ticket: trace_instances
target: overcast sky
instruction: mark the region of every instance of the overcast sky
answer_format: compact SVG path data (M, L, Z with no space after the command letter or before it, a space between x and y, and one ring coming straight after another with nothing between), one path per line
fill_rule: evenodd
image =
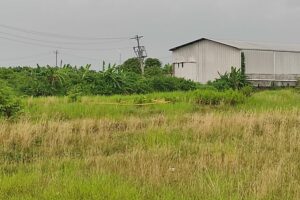
M222 39L285 43L300 43L300 0L294 0L0 0L0 65L5 66L46 64L55 65L55 55L52 51L59 50L59 58L65 63L80 65L91 63L96 68L100 67L103 60L114 63L118 63L130 57L134 56L132 47L136 43L127 39L137 34L143 35L142 44L146 46L149 57L158 57L165 63L171 61L169 49L174 46L203 37ZM75 38L44 35L31 34L32 31L58 34L60 36L76 36ZM87 40L92 38L122 38L117 40ZM16 30L4 27L9 26L22 29ZM27 33L21 30L28 30Z

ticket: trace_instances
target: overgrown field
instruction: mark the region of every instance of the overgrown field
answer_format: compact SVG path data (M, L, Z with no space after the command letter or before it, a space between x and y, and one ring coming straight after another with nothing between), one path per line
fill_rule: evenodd
M218 93L211 94L191 92L158 93L146 95L101 97L83 97L75 102L66 97L30 98L23 99L25 108L20 119L10 120L0 120L0 199L171 199L300 199L300 93L295 90L260 91L246 99L234 93L226 94L226 98Z

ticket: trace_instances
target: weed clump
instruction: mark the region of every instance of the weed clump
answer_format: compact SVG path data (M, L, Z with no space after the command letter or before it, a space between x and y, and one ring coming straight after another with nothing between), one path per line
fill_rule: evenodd
M0 87L0 117L10 118L14 117L18 115L22 109L22 107L21 102L19 98L17 98L12 89L8 87L3 84L1 84Z
M240 89L241 93L245 95L246 97L250 97L253 93L254 91L252 86L248 85L249 86L246 86Z
M83 94L81 87L77 86L73 87L68 93L68 100L73 103L76 102L80 102L81 100L81 98Z
M224 104L227 105L235 105L241 103L242 103L245 101L246 97L243 93L236 91L232 90L228 90L221 92L216 91L212 90L199 90L194 93L194 96L196 104L209 105L211 105L215 106Z

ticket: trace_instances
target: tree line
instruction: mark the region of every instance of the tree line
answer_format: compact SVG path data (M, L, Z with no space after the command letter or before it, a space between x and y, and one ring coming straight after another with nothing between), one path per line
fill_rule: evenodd
M141 94L153 92L170 91L175 91L179 90L184 91L193 90L197 88L198 84L191 81L173 77L172 74L172 65L163 65L158 59L152 58L145 59L145 74L143 77L141 74L140 64L138 58L130 58L121 65L117 66L103 63L102 70L98 71L92 70L90 65L78 67L69 65L65 65L62 67L40 66L32 67L4 67L0 68L0 77L1 85L12 88L18 95L29 96L62 96L77 93L83 95L103 95L126 94Z

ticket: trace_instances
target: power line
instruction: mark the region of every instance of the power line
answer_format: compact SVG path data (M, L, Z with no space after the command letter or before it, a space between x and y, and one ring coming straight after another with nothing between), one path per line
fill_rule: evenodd
M40 61L50 57L51 56L53 55L45 55L47 56L43 56L36 58L32 59L16 60L17 59L11 61L22 61L22 63L37 62L38 59ZM7 62L9 60L0 60L1 61ZM21 66L19 65L12 65L15 66ZM27 66L23 64L21 64L24 66ZM12 66L11 64L10 66Z
M2 34L6 35L10 37L14 37L20 39L31 40L31 41L47 43L53 44L54 43L58 44L73 45L91 45L106 44L119 42L127 40L128 39L122 39L110 41L102 41L84 42L74 42L56 41L45 40L30 38L31 37L26 37L14 34L1 31L0 30L0 34Z
M106 59L96 58L89 57L73 54L67 53L63 52L63 53L60 54L63 55L64 55L76 58L87 60L91 60L95 61L100 62L103 60L107 61L111 63L118 63L114 60L113 60L105 58Z
M120 49L129 49L130 47L113 48L101 49L96 49L78 48L63 47L59 45L52 45L44 44L29 42L17 39L7 38L9 37L4 37L0 36L0 40L1 39L12 41L17 43L21 43L35 46L46 47L61 49L69 50L82 51L112 51Z
M67 35L54 33L44 32L31 30L19 28L17 27L0 24L0 27L7 29L12 30L29 34L42 36L43 37L47 37L62 38L67 39L84 40L113 40L124 39L128 39L131 37L84 37L71 35Z
M67 53L63 53L61 54L65 55L78 58L90 60L100 61L101 59L94 58L83 56L73 54Z
M48 51L48 53L44 53L32 55L23 57L19 57L9 58L1 59L0 57L0 61L17 61L31 59L42 56L46 56L47 54L47 57L51 55L50 54Z

